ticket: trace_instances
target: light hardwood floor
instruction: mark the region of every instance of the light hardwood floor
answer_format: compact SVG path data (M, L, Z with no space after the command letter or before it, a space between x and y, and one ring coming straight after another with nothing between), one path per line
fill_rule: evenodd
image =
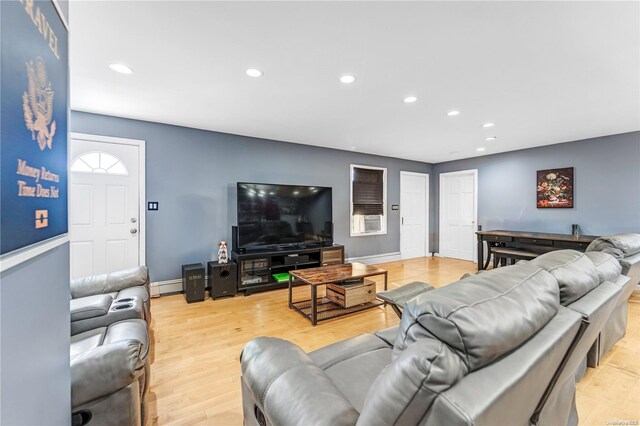
M149 402L150 407L149 424L179 424L242 425L239 355L244 345L252 338L263 335L283 338L294 342L307 352L362 333L368 333L397 324L399 320L390 307L381 307L321 323L313 328L309 321L287 307L287 290L278 290L258 294L187 304L181 294L152 299L152 360ZM640 420L640 295L635 292L630 302L627 336L606 356L601 366L596 369L590 369L578 385L577 402L581 425L605 425L608 420ZM389 271L389 289L420 279L437 287L458 280L464 273L475 271L475 263L441 258L420 258L378 265ZM298 297L308 297L308 287L300 287L295 289Z

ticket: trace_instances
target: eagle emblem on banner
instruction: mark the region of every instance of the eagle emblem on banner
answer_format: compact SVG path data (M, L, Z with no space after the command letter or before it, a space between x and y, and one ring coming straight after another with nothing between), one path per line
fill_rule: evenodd
M42 58L38 57L33 61L26 62L28 79L28 91L23 93L23 106L26 128L32 132L32 140L36 140L41 150L45 150L45 147L52 148L52 140L56 131L56 122L52 121L53 115L53 101L54 93L51 87L51 83L48 79L45 63Z

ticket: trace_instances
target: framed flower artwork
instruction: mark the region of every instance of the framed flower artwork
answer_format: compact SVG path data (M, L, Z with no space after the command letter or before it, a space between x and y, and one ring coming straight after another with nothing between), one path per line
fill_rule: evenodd
M537 197L537 208L574 208L574 167L567 168L542 170L537 171L537 187L536 191Z

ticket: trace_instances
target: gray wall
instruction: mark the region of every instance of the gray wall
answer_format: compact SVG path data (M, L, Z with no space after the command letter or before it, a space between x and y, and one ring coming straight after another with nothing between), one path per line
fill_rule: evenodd
M38 256L0 273L0 425L69 425L71 421L70 370L69 258L69 244L65 243ZM68 1L57 0L68 20Z
M69 244L65 244L3 272L0 276L0 370L1 374L0 391L1 398L0 413L0 425L70 425L71 419L69 352L70 330L69 305Z
M71 114L71 130L75 132L146 140L146 184L147 200L159 202L159 211L147 212L147 259L152 281L161 281L179 278L181 264L207 261L214 258L217 251L216 242L222 239L231 240L231 227L236 221L235 202L235 183L241 181L328 186L333 188L333 216L336 242L345 244L347 258L399 252L399 212L388 209L388 234L383 236L349 237L349 164L355 164L388 167L388 204L399 204L400 171L431 172L431 165L422 163L330 149L307 146L155 123L77 112Z
M473 169L478 169L478 222L485 230L492 229L520 230L546 232L571 233L571 224L578 223L584 235L600 235L624 232L640 232L640 132L634 132L480 157L437 164L433 166L431 200L431 248L438 252L439 173ZM536 209L536 170L574 166L574 209Z

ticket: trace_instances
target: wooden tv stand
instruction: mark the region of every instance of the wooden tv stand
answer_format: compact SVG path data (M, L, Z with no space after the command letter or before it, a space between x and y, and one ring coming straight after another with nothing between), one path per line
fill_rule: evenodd
M262 250L243 253L232 252L231 257L238 265L237 272L238 292L244 292L245 296L257 292L288 287L288 282L276 282L272 275L301 269L344 264L344 245L336 244L331 246L307 248L288 248L273 250Z

